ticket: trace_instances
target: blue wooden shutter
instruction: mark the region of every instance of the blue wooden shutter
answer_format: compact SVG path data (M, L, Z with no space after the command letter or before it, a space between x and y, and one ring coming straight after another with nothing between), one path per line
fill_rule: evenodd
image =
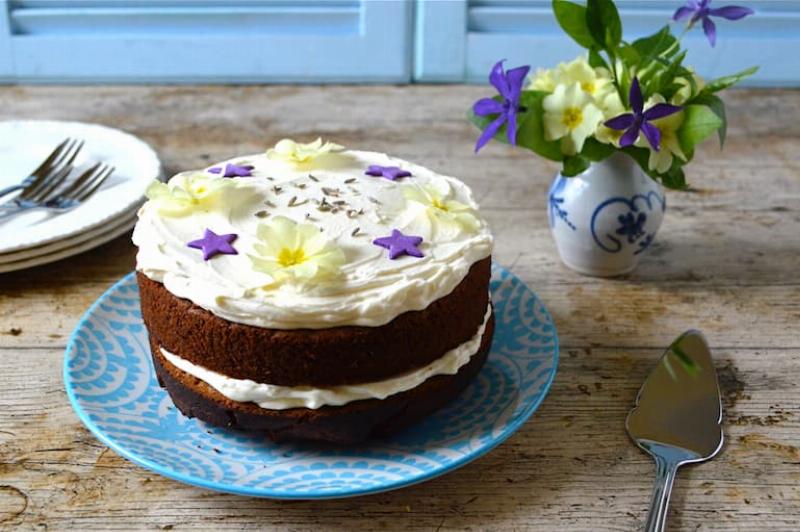
M410 80L412 3L406 0L0 0L0 74L6 81L33 82L313 82L332 81L401 82Z
M417 8L414 76L417 81L462 81L485 82L491 67L498 59L507 58L509 65L530 64L536 67L549 67L575 56L581 50L563 34L552 14L550 0L417 0ZM715 0L720 5L735 4L746 5L756 10L756 15L736 22L718 20L718 42L716 48L710 48L699 28L686 35L684 42L689 49L688 62L707 78L735 72L753 65L761 65L761 70L748 84L772 86L800 85L800 8L800 0ZM625 28L626 37L630 40L655 31L669 21L675 9L684 2L680 0L617 0Z

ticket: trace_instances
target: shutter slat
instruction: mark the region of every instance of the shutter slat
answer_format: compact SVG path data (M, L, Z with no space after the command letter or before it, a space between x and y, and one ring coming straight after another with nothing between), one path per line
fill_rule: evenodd
M345 6L314 7L298 6L278 7L167 7L162 8L146 7L102 8L14 8L10 14L13 35L66 35L151 36L155 34L185 34L193 31L200 39L222 33L292 34L308 34L357 33L359 29L360 8Z
M0 75L17 82L127 82L211 83L284 82L404 82L410 79L412 4L407 0L20 0L10 2L0 0L7 22L0 30Z

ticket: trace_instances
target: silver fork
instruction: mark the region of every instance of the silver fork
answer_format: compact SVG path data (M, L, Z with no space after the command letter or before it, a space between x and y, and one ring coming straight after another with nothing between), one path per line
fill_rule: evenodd
M18 198L27 199L36 199L43 193L51 191L67 177L74 161L84 143L75 139L67 138L59 144L43 162L27 177L19 184L10 186L0 190L0 198L18 190L24 191Z
M29 201L17 202L16 208L6 212L0 213L0 220L19 213L41 208L58 214L75 208L90 198L114 171L115 167L101 163L97 163L84 172L72 183L63 190L37 201Z

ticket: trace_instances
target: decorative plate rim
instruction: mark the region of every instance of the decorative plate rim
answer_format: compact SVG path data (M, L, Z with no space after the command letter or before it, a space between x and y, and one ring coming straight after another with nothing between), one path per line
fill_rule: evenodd
M274 494L267 488L257 491L250 487L244 487L202 479L168 469L147 459L119 444L98 427L81 405L75 394L69 373L69 363L71 355L76 348L77 337L80 330L84 328L99 306L122 285L129 282L134 276L136 272L130 272L116 282L94 301L81 317L69 337L65 351L62 375L66 392L73 409L84 426L100 441L119 455L137 465L165 477L190 485L218 492L250 497L281 500L319 500L348 498L388 492L428 481L458 469L484 456L504 442L518 431L535 413L548 394L557 373L560 352L558 335L550 313L535 293L530 288L508 269L493 263L532 292L541 305L544 313L553 329L553 362L548 376L542 385L542 392L529 403L518 417L507 425L503 432L477 449L461 456L448 465L435 470L422 473L415 477L388 482L381 486L355 489L339 494L323 494L317 491Z

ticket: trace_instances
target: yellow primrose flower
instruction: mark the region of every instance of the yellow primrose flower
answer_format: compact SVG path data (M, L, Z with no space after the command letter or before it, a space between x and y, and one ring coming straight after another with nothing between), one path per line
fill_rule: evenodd
M586 139L592 135L603 118L603 113L593 102L592 97L581 89L579 83L574 83L570 86L558 85L553 93L545 97L543 101L544 117L544 131L546 140L553 140L562 139L561 148L564 153L570 155L580 152Z
M605 68L594 68L590 66L586 58L581 56L568 63L562 63L558 65L556 77L558 84L571 85L575 83L579 84L582 91L587 93L593 97L597 101L601 100L613 87L611 76Z
M437 239L443 241L449 241L465 231L474 232L478 230L480 223L474 210L468 205L454 200L452 188L446 181L440 184L410 185L403 186L402 192L409 205L408 215L410 219L402 223L403 228L419 234L428 239Z
M533 75L529 77L527 90L535 90L548 92L552 92L555 88L556 84L556 80L554 75L555 71L552 69L547 69L539 68Z
M210 210L220 205L225 190L236 186L233 180L215 177L211 177L205 173L196 172L179 174L170 179L168 183L153 181L146 190L146 196L155 206L158 212L167 216L182 216L197 210Z
M682 124L684 117L684 111L679 111L663 118L649 122L659 128L661 135L659 151L654 151L642 134L635 143L636 146L650 149L650 154L648 162L648 168L659 173L663 173L669 170L673 161L673 157L677 157L686 162L686 157L682 150L677 136L677 132ZM664 97L659 94L656 94L648 100L644 108L648 108L660 103L665 103Z
M310 143L298 143L290 139L283 139L276 144L274 148L268 149L267 154L268 158L272 160L276 160L295 165L302 165L311 163L315 159L328 153L342 151L344 147L331 142L324 142L320 138Z
M615 146L619 146L619 141L625 130L614 130L604 125L604 122L622 114L626 112L621 100L617 91L613 91L608 93L604 99L600 102L600 108L603 114L603 120L599 123L595 132L595 138L602 143L611 144Z
M676 82L681 85L681 88L677 90L671 99L671 103L675 105L683 105L690 99L695 96L704 88L705 84L703 78L694 73L691 73L695 83L696 88L693 92L690 80L685 77L679 77L675 78Z
M295 222L283 216L276 216L266 223L259 224L256 233L259 242L253 245L257 255L249 255L255 269L268 274L278 283L289 281L303 284L335 276L345 261L344 252L332 242L325 238L319 228L315 225Z

